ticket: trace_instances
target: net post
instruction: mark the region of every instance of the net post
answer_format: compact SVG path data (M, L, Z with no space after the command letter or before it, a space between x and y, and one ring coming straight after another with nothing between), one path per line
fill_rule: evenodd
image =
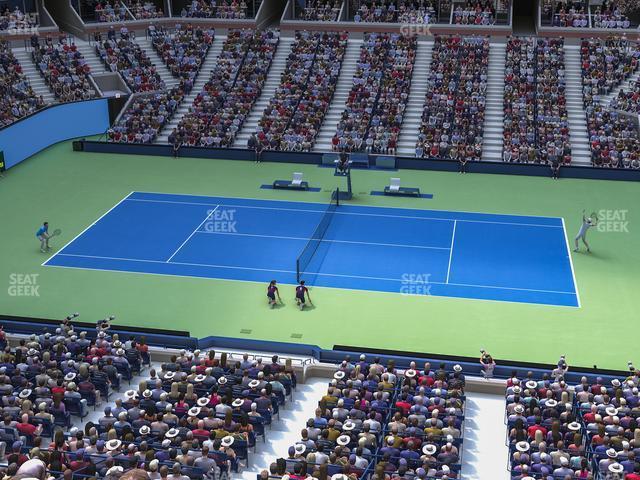
M339 206L340 204L340 192L339 188L336 188L335 194L336 200L336 206Z
M298 258L296 261L296 280L299 284L300 280L300 262Z

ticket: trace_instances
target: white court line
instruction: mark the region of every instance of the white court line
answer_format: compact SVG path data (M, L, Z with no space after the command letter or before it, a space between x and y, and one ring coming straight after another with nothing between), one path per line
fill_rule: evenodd
M470 223L496 224L520 226L551 228L562 228L562 225L549 225L522 223L481 220L458 219L431 217L425 217L398 215L351 212L346 212L337 210L333 213L337 215L356 216L383 217L399 219L428 220L451 222L456 221ZM323 210L294 209L275 207L254 206L246 205L233 205L217 204L221 207L226 208L241 208L267 210L317 213L322 214ZM210 206L212 206L216 204L193 202L180 202L164 200L132 199L126 199L129 201L176 204ZM481 215L501 215L499 214L478 214ZM371 207L374 208L388 208L386 207ZM457 212L447 212L451 214Z
M114 205L93 222L89 225L72 239L68 242L48 259L40 265L45 267L48 262L61 252L68 246L81 236L103 218L123 202L128 199L129 196L135 192L131 190L125 197L120 200Z
M450 273L452 260L454 245L455 235L456 231L457 221L454 221L453 229L450 248L450 252L447 271L446 281L445 283L449 284Z
M439 250L449 250L449 247L440 247L430 246L382 243L357 241L339 240L327 239L323 238L317 239L302 237L279 236L269 235L251 234L227 232L215 232L199 231L195 233L205 234L239 236L265 238L276 239L309 241L310 240L319 240L320 242L353 244L404 248L430 249Z
M564 217L561 217L564 236L565 238L567 250L567 254L569 258L574 287L578 305L578 308L581 308L581 304L578 287L576 279L574 267L572 257L572 253L567 233L565 223Z
M206 217L195 229L187 238L173 253L166 261L166 263L170 263L173 258L202 226L215 212L218 209L219 205L217 205L214 209L210 211Z
M136 191L131 193L150 194L154 194L166 196L172 195L177 196L208 198L228 198L240 200L253 200L270 202L291 203L300 203L314 205L327 205L322 202L303 202L292 200L271 199L250 197L237 197L226 195L223 197L213 197L209 195L202 195L190 193L161 192L149 191ZM456 210L455 213L465 213L477 215L513 216L547 219L558 220L560 217L554 217L526 214L528 215L508 214L497 212L484 212ZM401 210L431 211L436 212L451 212L447 210L440 210L424 209L412 207L402 207L383 205L381 206L358 206L364 208L380 208Z
M470 284L452 283L429 281L429 284L457 286L465 287L493 289L515 291L521 291L558 294L575 295L575 292L568 292L547 290L494 286ZM177 265L194 266L238 270L284 273L297 274L294 270L269 269L250 267L209 264L181 262L171 262L171 265ZM304 272L308 275L359 279L388 281L406 283L406 280L399 278L394 278L363 276L325 273L317 272ZM158 264L167 264L167 262L159 260L137 259L114 257L85 255L77 254L58 254L62 256L122 261L151 263ZM124 271L130 273L141 273L133 271ZM424 281L415 284L425 285ZM106 270L109 271L122 271L120 270ZM81 269L84 267L75 267ZM178 274L173 276L182 276Z

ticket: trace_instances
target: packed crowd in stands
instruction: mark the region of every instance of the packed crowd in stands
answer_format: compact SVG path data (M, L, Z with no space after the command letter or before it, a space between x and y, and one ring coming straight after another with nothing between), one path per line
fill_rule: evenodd
M468 0L464 6L460 4L454 9L453 18L453 24L472 25L490 25L495 23L495 9L491 0L485 0L481 1L475 0Z
M436 36L434 44L432 60L420 129L416 146L416 157L441 158L463 162L480 160L482 155L482 142L486 96L488 64L489 40L484 38L466 38L455 36L448 37Z
M305 3L304 7L299 9L297 13L297 17L306 21L334 21L338 20L338 15L339 15L342 2L339 0L313 0Z
M605 0L601 5L595 5L591 7L592 19L592 27L596 28L617 29L631 27L631 23L628 17L621 12L615 1L609 0Z
M511 38L508 43L505 76L505 104L503 161L508 162L531 163L541 163L554 165L569 164L571 160L571 149L565 93L564 51L562 39Z
M95 7L95 20L99 22L116 22L128 20L131 20L131 16L128 14L127 9L123 2L119 0L113 0L113 2L108 0L106 1L99 1Z
M632 84L630 89L621 89L616 97L611 101L610 107L615 110L620 110L632 113L640 113L640 82L637 81Z
M119 40L115 40L116 35L114 30L110 30L106 41L98 34L96 49L110 69L120 73L133 93L141 93L131 103L115 125L107 131L107 139L114 142L137 143L151 143L173 115L178 106L193 87L194 78L197 71L191 69L200 66L202 61L169 69L181 79L178 85L168 90L150 59L126 31L121 31ZM159 30L157 36L153 36L155 46L164 48L162 58L169 62L182 62L187 49L175 38L165 36ZM165 51L163 42L170 48Z
M67 37L61 36L56 44L51 37L41 38L33 36L32 43L33 48L32 58L40 73L58 100L64 102L89 99L96 96L96 92L89 79L90 68L73 41L69 41Z
M375 153L395 153L396 146L405 107L407 102L417 43L415 38L392 33L369 33L365 36L353 80L353 85L348 96L345 109L338 124L336 133L332 140L332 148L337 151L365 151Z
M162 9L157 7L155 3L151 1L139 0L126 0L127 7L134 17L139 20L156 18L163 17L164 13Z
M543 0L541 7L541 21L545 24L553 26L566 28L570 27L581 28L587 28L589 25L588 8L585 1L581 0Z
M506 409L512 478L517 479L530 476L536 478L571 479L576 478L587 479L600 478L610 480L637 480L640 476L640 429L637 418L640 411L640 373L631 364L629 376L623 380L615 379L605 383L600 377L591 382L584 376L576 386L569 386L563 378L568 369L565 358L561 357L556 368L536 381L530 371L525 378L518 378L516 371L507 381Z
M90 406L98 406L115 391L120 391L122 381L130 381L150 364L149 351L144 339L122 338L116 333L111 334L108 320L99 322L95 331L75 331L69 316L59 328L22 339L16 348L9 347L4 332L0 330L0 393L2 397L0 444L6 464L0 470L4 478L99 478L118 479L125 473L137 469L144 479L227 478L231 471L238 471L239 462L246 459L257 438L265 437L265 430L296 386L296 378L290 362L281 363L276 355L270 362L250 359L246 353L241 361L230 360L224 352L217 358L215 352L181 351L158 369L150 368L146 379L104 408L104 414L96 421L80 426L77 417L84 418Z
M0 31L5 30L27 30L37 26L37 16L34 14L24 14L17 5L13 10L8 7L10 6L5 6L0 8Z
M170 90L142 94L135 96L116 124L107 131L107 139L112 142L127 143L152 143L164 126L173 115L186 94L185 90L180 87L175 87Z
M95 34L96 51L107 67L114 72L119 72L133 93L161 90L165 88L164 84L154 65L140 46L133 40L133 36L124 27L119 34L112 28L108 31L107 38L103 38L103 34L99 32Z
M189 5L182 9L180 16L185 17L212 18L244 19L251 16L247 5L246 0L193 0ZM255 4L255 10L253 17L257 11L260 2L251 0L252 7Z
M231 147L236 135L243 125L255 102L260 95L269 69L279 41L279 32L271 30L260 31L242 30L230 30L218 59L216 68L211 77L196 98L189 112L181 120L178 126L169 136L169 142L175 145L193 145L223 147Z
M363 353L355 363L348 356L339 366L325 394L320 401L313 418L309 418L296 443L289 447L287 458L280 458L261 474L261 479L269 476L295 478L362 478L366 472L374 480L397 478L435 478L452 479L459 478L464 414L464 395L465 379L459 364L449 373L442 365L434 371L428 362L420 371L413 362L403 374L397 371L392 360L385 367L377 357L370 364Z
M535 162L537 158L535 124L536 126L535 109L536 92L535 85L536 45L535 38L509 38L506 47L503 132L504 142L504 160L515 162Z
M281 77L281 82L266 108L257 126L256 140L262 144L262 149L297 151L311 151L321 125L334 93L346 47L348 37L347 33L327 33L303 31L296 32L294 44Z
M152 45L173 76L182 79L186 82L186 91L190 91L196 76L214 39L215 32L211 29L204 29L188 24L184 27L178 24L172 29L158 28L152 25L149 29L149 34L152 40Z
M395 23L426 24L433 23L437 21L436 11L432 0L371 0L359 2L359 6L354 15L354 22L386 22Z
M640 57L640 49L637 43L621 37L612 37L605 40L595 39L583 40L581 44L583 95L593 165L597 167L629 168L640 169L640 143L638 139L638 128L633 119L615 110L633 110L632 105L633 94L628 98L628 92L621 91L610 105L603 105L602 98L617 88L637 70Z
M0 127L6 126L12 123L16 120L32 113L44 106L44 101L42 97L37 96L23 72L21 67L18 61L12 53L10 45L7 41L0 39Z

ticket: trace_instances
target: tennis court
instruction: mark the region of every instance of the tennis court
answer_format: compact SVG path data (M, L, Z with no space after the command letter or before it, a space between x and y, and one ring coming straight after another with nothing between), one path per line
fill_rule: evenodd
M264 282L274 279L286 284L296 283L296 261L300 259L301 275L309 285L419 295L426 295L578 307L579 301L563 219L557 218L359 206L343 204L334 209L318 203L311 203L139 192L131 192L42 265L72 268Z

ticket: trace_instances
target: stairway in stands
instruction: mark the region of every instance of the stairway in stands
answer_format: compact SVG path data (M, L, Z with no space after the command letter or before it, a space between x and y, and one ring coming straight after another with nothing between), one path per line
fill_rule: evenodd
M360 54L360 48L362 44L362 39L350 38L348 42L347 47L333 98L317 136L314 151L319 152L331 152L331 139L335 135L338 122L344 110L347 98L352 87L353 77Z
M55 102L55 96L44 81L33 61L30 51L25 51L24 47L21 47L12 49L13 54L20 63L23 72L37 96L42 96L46 105Z
M196 97L202 90L207 81L209 81L211 74L215 69L218 57L226 40L226 36L220 35L216 35L214 40L207 54L198 74L195 79L194 86L189 94L183 100L170 120L159 133L154 143L167 143L169 135L178 124L182 118L190 109Z
M572 153L572 164L591 166L591 159L587 127L582 95L581 63L580 58L580 47L577 45L569 45L565 44L564 48L565 60L566 98L569 123L569 129Z
M242 128L235 138L233 147L246 148L248 139L251 133L255 132L258 123L262 117L264 110L273 96L281 81L281 75L285 69L288 57L294 42L294 37L281 37L276 52L271 65L260 96L256 101L250 113L247 117Z
M78 49L85 59L90 67L92 73L103 73L107 71L105 64L96 52L95 45L78 38L76 38L75 42Z
M482 160L487 161L502 161L503 141L504 111L504 80L506 56L506 43L490 43L485 114L484 129L482 151Z
M398 141L397 155L415 157L415 148L421 122L425 99L432 57L433 41L418 41L416 55L409 96Z
M162 59L158 54L154 47L153 47L151 38L140 37L135 39L135 42L139 45L155 67L157 72L167 87L167 89L170 89L179 83L179 79L173 76Z

